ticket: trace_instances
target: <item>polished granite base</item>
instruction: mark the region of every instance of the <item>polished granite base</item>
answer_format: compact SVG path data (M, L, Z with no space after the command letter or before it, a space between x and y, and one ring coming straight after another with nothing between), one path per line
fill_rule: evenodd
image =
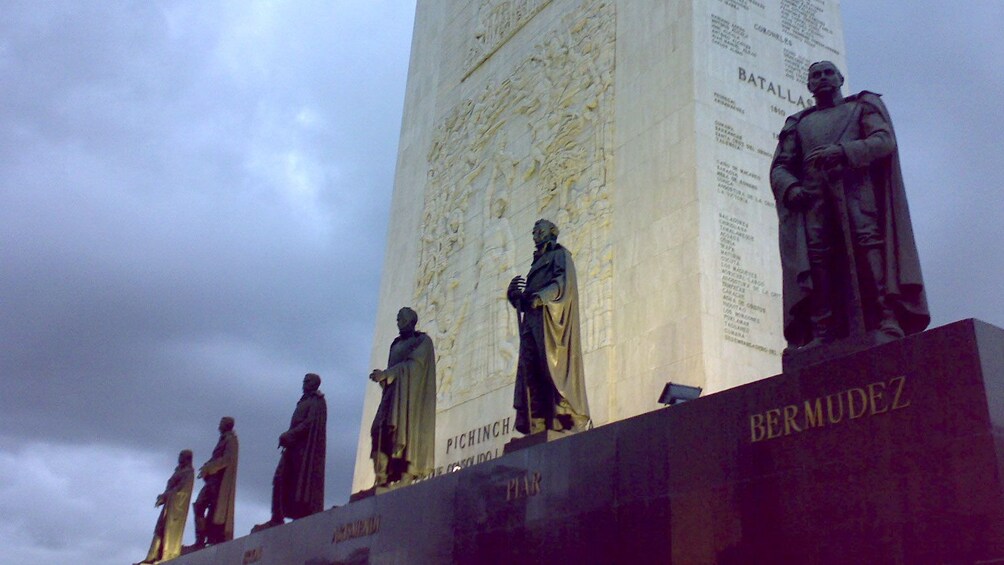
M177 564L230 564L499 563L723 563L957 563L1004 562L1004 330L968 319L914 336L547 443L522 449L478 465L375 496L179 558Z

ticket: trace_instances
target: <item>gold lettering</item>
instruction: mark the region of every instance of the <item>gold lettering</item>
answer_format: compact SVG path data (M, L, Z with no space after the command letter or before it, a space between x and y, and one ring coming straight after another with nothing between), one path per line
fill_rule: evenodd
M810 428L824 425L822 410L822 398L816 398L814 408L807 399L804 403L804 410L806 415L805 420L806 420L805 425L807 429Z
M780 429L774 434L774 427L780 424L779 420L781 412L781 409L771 409L766 412L767 434L767 439L771 439L781 436Z
M870 405L872 415L884 413L888 411L888 406L882 401L883 397L882 392L877 390L878 388L885 389L885 383L881 382L876 382L867 385Z
M515 498L515 491L518 485L518 479L511 479L507 481L506 494L506 501L509 502Z
M751 443L755 443L764 439L766 435L766 430L764 426L764 418L763 414L755 414L750 417L751 435Z
M827 418L830 423L833 424L839 423L843 418L844 409L843 402L843 394L837 394L835 395L829 395L826 397L827 403ZM832 400L834 396L838 399L839 416L835 418L833 409Z
M539 472L534 472L532 476L531 487L529 490L530 495L535 495L541 493L541 481L542 477Z
M867 410L868 401L867 399L867 395L864 389L860 388L852 388L847 391L848 399L848 413L850 419L855 419L864 415ZM861 401L861 408L859 412L855 413L854 393L859 393Z
M784 425L785 431L784 435L790 435L792 427L797 433L802 431L795 422L795 418L798 412L798 407L795 405L788 405L784 407Z
M907 399L905 404L901 404L900 401L901 395L905 386L905 376L901 376L889 380L890 384L897 383L897 386L891 410L895 410L900 408L904 408L910 406L910 401Z

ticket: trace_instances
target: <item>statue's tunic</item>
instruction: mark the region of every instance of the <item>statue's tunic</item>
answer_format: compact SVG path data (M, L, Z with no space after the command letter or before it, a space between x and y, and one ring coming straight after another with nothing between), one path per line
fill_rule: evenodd
M535 252L533 261L527 277L525 290L519 302L513 304L522 314L520 322L520 349L514 395L514 406L516 413L515 428L522 433L531 433L530 417L552 418L540 415L542 410L552 417L563 416L570 417L575 430L584 429L590 418L585 386L581 346L576 275L571 253L557 242L548 242ZM539 309L531 306L534 294L544 303ZM543 407L537 403L542 400L552 405ZM533 396L531 392L544 391Z
M205 488L212 487L216 494L215 500L210 502L213 512L210 518L211 523L218 526L223 525L223 539L227 541L233 539L235 506L236 482L239 444L236 433L231 430L222 434L213 451L212 458L202 468L206 484Z
M891 121L879 95L865 91L844 99L843 103L829 109L809 108L788 118L781 132L771 167L771 182L779 218L779 239L783 278L784 333L788 343L796 347L808 343L812 338L810 297L813 289L809 256L813 249L813 230L821 229L816 218L809 217L814 210L792 210L786 205L789 188L797 184L811 188L820 182L815 171L811 171L802 160L816 147L834 144L841 146L848 162L838 174L848 203L848 210L832 212L847 214L855 246L880 246L883 252L887 298L904 332L909 335L923 330L930 322L917 251L914 239ZM816 113L833 112L830 128L822 127Z
M278 466L273 484L273 515L291 518L301 518L322 511L324 503L325 468L326 454L326 400L320 390L304 394L298 402L291 419L289 430L283 435L288 438Z
M436 412L436 366L433 342L427 334L416 331L409 335L396 337L390 348L387 368L383 373L386 378L379 407L371 428L372 448L371 456L375 458L378 452L390 456L390 467L396 467L417 477L429 475L434 469L435 418Z
M154 534L146 561L157 562L172 559L180 555L184 530L188 515L194 480L194 469L190 463L185 465L178 465L167 483L165 490L161 496L164 503L156 525Z

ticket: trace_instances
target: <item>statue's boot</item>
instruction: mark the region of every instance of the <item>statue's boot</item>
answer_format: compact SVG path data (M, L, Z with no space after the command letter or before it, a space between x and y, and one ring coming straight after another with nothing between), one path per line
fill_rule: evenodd
M195 521L196 539L194 543L191 547L194 548L201 548L207 546L206 518L203 516L195 515Z
M885 336L895 339L901 338L905 335L892 308L889 303L888 299L884 264L881 249L871 248L866 251L865 258L875 293L875 306L878 317L878 331Z
M531 418L530 427L530 434L533 434L545 431L547 428L547 426L545 418Z
M828 270L822 262L813 262L810 268L810 273L813 285L813 291L810 298L811 312L810 317L812 325L813 339L804 347L813 347L834 341L833 322L833 313L831 301L832 295L832 286Z

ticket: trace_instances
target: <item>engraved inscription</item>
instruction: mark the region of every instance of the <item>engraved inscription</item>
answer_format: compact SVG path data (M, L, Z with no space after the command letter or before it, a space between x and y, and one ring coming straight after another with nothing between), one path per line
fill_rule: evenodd
M825 0L780 0L780 9L782 29L784 33L811 47L820 47L836 55L841 54L829 44L835 32L829 28L821 17L825 7Z
M776 355L778 350L757 342L760 333L752 330L763 324L767 311L757 298L769 296L764 279L758 272L745 266L743 256L739 251L739 244L755 245L755 239L750 232L750 226L745 220L719 211L719 225L721 272L723 324L723 336L725 340ZM719 169L727 182L738 182L738 174L733 181L731 175L737 173L727 165L719 164Z
M745 28L722 17L712 14L711 19L711 30L712 42L717 45L739 55L747 55L755 57L756 53L749 42L749 35Z
M376 533L380 530L380 516L376 515L371 517L337 525L331 539L331 543L335 544L358 538L372 535Z
M508 480L505 485L506 493L505 501L508 502L521 499L526 498L540 494L541 490L542 477L539 471L525 473L521 476Z
M751 443L774 439L806 431L810 429L835 425L864 417L871 417L909 407L911 403L905 392L906 376L899 376L885 381L876 381L861 387L853 387L836 393L807 400L751 415L749 419Z

